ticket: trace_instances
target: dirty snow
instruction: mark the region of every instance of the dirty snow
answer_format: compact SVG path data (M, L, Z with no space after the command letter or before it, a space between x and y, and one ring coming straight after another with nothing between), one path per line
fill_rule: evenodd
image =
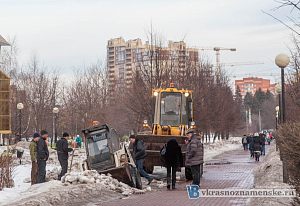
M276 151L276 143L274 142L270 147L269 151L264 160L259 166L255 168L253 172L255 177L255 181L254 188L257 189L261 188L262 189L266 188L289 189L293 189L293 186L282 182L283 180L282 167L282 163L279 155L279 151ZM256 198L250 199L249 205L252 206L258 205L265 206L273 205L271 206L292 205L293 198L284 197L284 198L269 197L267 198Z
M65 177L64 182L56 181L60 168L57 158L56 151L49 148L50 156L47 162L47 178L50 182L30 186L30 176L31 164L29 150L29 142L21 142L16 146L24 148L24 154L22 160L22 165L20 165L16 159L14 174L15 187L11 188L6 188L2 191L0 191L0 206L11 204L12 205L21 205L25 202L32 205L47 205L54 204L58 205L70 203L77 201L87 202L96 197L99 202L99 192L104 195L103 198L108 199L121 198L136 193L140 194L149 191L153 191L155 187L160 188L166 187L166 183L162 181L153 181L154 187L149 187L149 186L142 190L135 189L108 176L89 171L83 172L81 167L82 161L86 158L84 149L76 149L73 161L72 172ZM204 159L207 161L220 154L226 151L237 149L241 147L240 137L236 138L229 138L229 140L218 140L214 143L204 144ZM155 167L155 173L166 173L165 168ZM184 176L184 170L176 179L182 179ZM0 147L0 152L2 152L8 148L5 146ZM37 196L39 198L31 198ZM145 183L144 178L142 183Z
M227 140L218 140L214 143L204 143L204 162L208 161L221 154L227 151L235 150L241 148L242 148L241 137L231 137Z
M45 205L69 205L81 203L87 203L92 202L92 199L95 199L95 201L100 202L99 198L102 198L106 200L111 199L120 198L134 194L143 194L147 191L151 190L151 188L146 188L143 190L132 188L126 184L122 183L108 175L100 174L94 170L87 170L83 172L75 172L67 173L62 179L62 181L57 181L53 180L47 183L33 185L29 190L25 191L22 195L22 199L15 201L9 203L9 205Z
M12 188L4 188L0 193L0 206L5 205L12 201L28 196L32 196L36 192L35 189L41 191L41 188L43 188L43 191L49 191L53 186L57 186L53 181L42 184L31 186L30 180L31 178L31 161L30 157L29 146L30 142L25 142L21 141L16 146L14 145L10 146L10 148L24 148L24 152L20 166L19 161L16 157L16 154L13 155L14 159L14 164L13 177L15 186ZM59 163L57 157L56 151L50 148L49 147L50 156L47 162L46 171L47 171L46 180L53 180L57 179L58 174L61 168L60 169ZM76 149L75 152L72 169L74 171L80 171L81 167L82 160L86 158L84 149ZM0 146L0 154L9 148L6 146ZM59 181L54 181L55 182Z

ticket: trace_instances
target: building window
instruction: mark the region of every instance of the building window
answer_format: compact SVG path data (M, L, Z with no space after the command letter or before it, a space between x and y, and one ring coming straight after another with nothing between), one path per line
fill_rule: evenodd
M143 53L141 49L136 49L135 52L135 61L138 62L142 62L143 58Z
M126 54L125 47L116 47L116 64L124 64L125 62Z
M124 80L125 75L124 71L124 67L120 67L119 70L119 78L120 80Z

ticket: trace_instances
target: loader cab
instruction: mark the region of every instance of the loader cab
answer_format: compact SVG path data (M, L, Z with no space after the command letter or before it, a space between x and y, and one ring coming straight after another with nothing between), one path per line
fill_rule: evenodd
M106 125L102 125L100 126L94 126L84 130L83 131L86 140L85 142L87 158L87 163L89 168L96 169L101 169L103 170L115 167L116 163L113 154L120 149L119 144L119 139L115 130L110 128Z
M170 88L154 90L153 94L156 99L154 120L153 129L153 134L158 135L156 134L169 135L184 135L184 131L185 131L189 128L194 126L193 117L193 111L192 92L189 90L179 90L176 88L170 87Z
M84 168L91 170L95 170L101 174L110 174L111 176L119 181L139 189L142 189L142 185L141 178L139 174L133 159L128 149L125 145L120 146L119 137L114 129L105 124L106 125L95 125L83 130L84 135L85 139L86 153L87 158L84 162Z

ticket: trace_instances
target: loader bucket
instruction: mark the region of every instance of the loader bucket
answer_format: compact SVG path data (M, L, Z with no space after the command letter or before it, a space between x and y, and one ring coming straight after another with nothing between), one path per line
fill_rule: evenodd
M142 189L142 185L141 180L139 173L136 168L128 164L120 167L112 168L111 169L98 171L101 174L111 174L111 176L119 181L129 185L129 186L134 187L140 189Z
M146 151L147 155L144 162L144 167L147 172L151 174L152 174L153 170L154 170L154 166L164 166L162 161L161 160L160 155L160 151L163 146L171 139L176 139L176 140L179 144L181 148L183 156L183 162L181 162L181 166L184 166L186 149L185 141L183 141L187 138L185 136L155 135L141 134L137 134L137 138L143 141Z

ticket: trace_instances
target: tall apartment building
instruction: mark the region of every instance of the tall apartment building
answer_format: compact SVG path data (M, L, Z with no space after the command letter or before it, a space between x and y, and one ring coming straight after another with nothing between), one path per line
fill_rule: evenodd
M196 65L199 59L198 54L198 50L194 48L188 48L185 42L181 41L179 42L175 42L169 41L168 46L166 47L161 47L152 45L147 42L143 43L141 39L135 39L126 41L120 37L109 40L107 46L107 63L109 75L109 88L112 90L117 87L128 87L131 85L134 72L141 66L151 68L155 68L155 64L159 61L155 61L155 58L159 59L160 62L163 62L164 66L172 68L177 71L184 75L185 68L191 64Z
M270 80L268 79L259 78L255 77L247 77L249 78L244 78L241 80L235 80L235 88L239 87L241 94L243 97L245 96L247 92L251 93L254 95L256 91L260 88L263 92L267 92L268 90L272 93L275 94L275 85L277 84L271 84Z

